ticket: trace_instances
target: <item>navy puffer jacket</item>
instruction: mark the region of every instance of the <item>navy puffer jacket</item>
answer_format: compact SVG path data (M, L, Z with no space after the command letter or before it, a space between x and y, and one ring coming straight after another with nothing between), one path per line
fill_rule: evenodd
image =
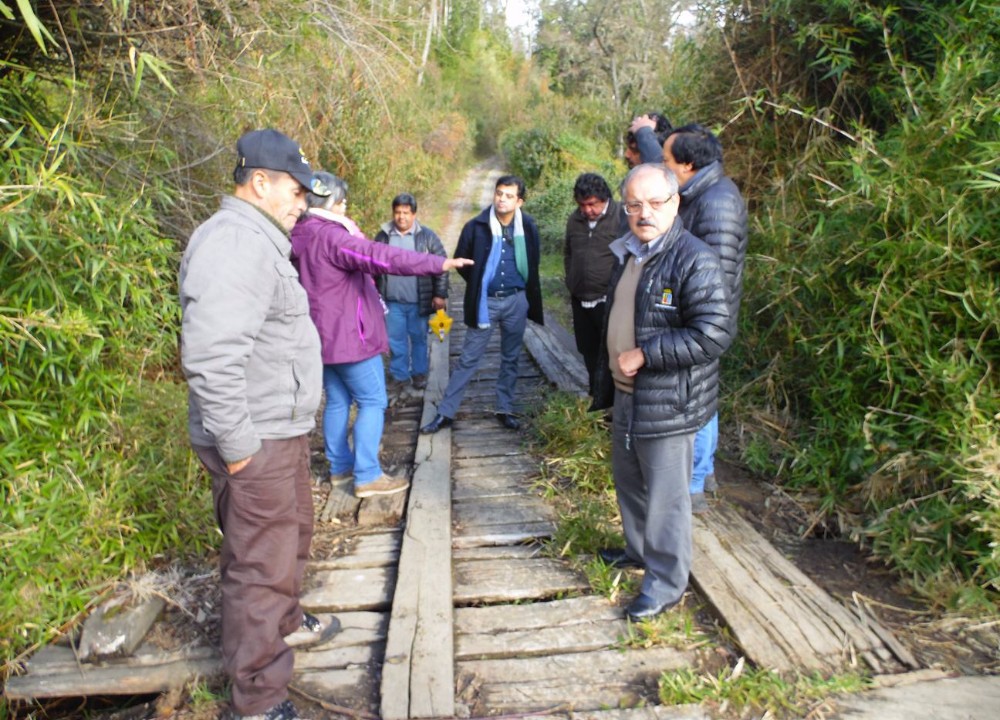
M680 191L681 199L679 214L686 230L709 245L717 252L725 272L732 331L735 336L742 293L743 275L748 239L748 223L746 206L738 188L730 178L724 175L722 163L715 162L701 169Z
M643 350L645 363L634 378L634 404L630 435L639 438L663 437L696 432L716 412L718 400L718 361L733 340L723 272L718 255L704 243L685 230L678 218L662 240L657 252L645 262L635 300L635 323L637 346ZM606 342L606 327L616 288L626 265L634 259L625 249L626 236L615 241L611 246L619 260L609 285L604 337L592 409L603 409L613 405L614 385L609 366Z

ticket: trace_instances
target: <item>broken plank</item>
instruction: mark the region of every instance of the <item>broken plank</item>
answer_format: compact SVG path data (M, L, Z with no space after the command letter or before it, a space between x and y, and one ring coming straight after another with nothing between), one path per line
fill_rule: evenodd
M570 569L561 561L545 558L530 558L532 559L455 561L454 566L455 585L454 597L455 603L499 602L529 599L539 599L551 597L561 593L589 590L589 583L581 574Z

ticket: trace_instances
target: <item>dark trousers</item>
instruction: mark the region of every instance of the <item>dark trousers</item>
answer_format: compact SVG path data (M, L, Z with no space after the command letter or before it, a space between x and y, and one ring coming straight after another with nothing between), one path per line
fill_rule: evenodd
M595 375L601 345L604 317L606 305L603 301L593 308L584 308L579 299L572 297L571 302L574 334L577 348L583 357L589 378L589 391L593 396Z
M195 447L196 453L212 477L216 518L223 535L220 563L222 590L222 644L223 666L232 683L232 704L236 714L257 715L286 699L293 668L293 652L282 639L301 626L303 610L298 602L313 530L313 512L307 436L288 439L266 440L247 466L232 476L215 448Z

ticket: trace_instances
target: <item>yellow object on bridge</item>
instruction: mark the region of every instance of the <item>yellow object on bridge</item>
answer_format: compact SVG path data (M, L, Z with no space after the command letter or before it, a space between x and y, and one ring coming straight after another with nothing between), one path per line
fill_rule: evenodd
M444 338L450 331L453 320L443 309L438 309L435 314L429 316L428 323L431 329L437 336L439 341L443 342Z

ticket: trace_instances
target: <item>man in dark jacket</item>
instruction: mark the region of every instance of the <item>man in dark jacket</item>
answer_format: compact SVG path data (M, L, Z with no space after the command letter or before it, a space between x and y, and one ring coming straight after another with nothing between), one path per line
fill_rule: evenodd
M685 230L677 215L679 202L677 180L664 165L641 165L631 170L624 182L623 202L631 231L610 246L618 259L610 284L605 329L606 352L602 353L594 409L613 407L612 469L626 544L624 550L602 549L599 554L605 563L618 567L646 567L641 592L625 610L633 622L654 617L679 602L687 586L692 554L690 483L694 434L716 411L718 388L718 359L731 343L732 333L722 269L716 252Z
M518 371L518 362L527 319L544 324L539 273L540 241L537 225L532 217L520 211L524 201L525 185L521 178L507 174L496 181L493 204L463 226L454 257L474 259L474 265L459 270L466 282L464 301L464 322L468 326L461 355L451 374L435 418L420 430L425 434L434 433L452 424L467 385L474 375L484 355L494 328L499 326L501 333L501 363L496 386L496 417L506 428L516 430L521 426L514 414L514 394Z
M564 270L566 286L570 293L574 335L577 349L583 357L588 373L591 395L600 347L607 287L615 260L608 244L621 235L622 205L612 199L610 188L604 178L594 173L584 173L577 178L574 188L574 197L577 207L567 218L564 246Z
M390 352L389 375L398 384L411 382L415 388L422 390L426 387L428 367L427 318L433 312L446 307L449 283L447 273L432 276L413 276L379 275L377 279L378 290L386 302L388 311L386 319ZM444 247L435 232L417 222L417 202L413 195L404 192L392 200L393 220L384 224L373 240L377 242L422 253L447 257Z
M681 201L679 213L685 228L714 249L719 256L725 275L732 335L735 335L742 293L742 282L748 235L746 206L738 188L732 180L724 175L721 144L712 132L698 124L689 124L675 130L664 141L663 160L679 179ZM693 512L708 511L704 490L715 492L714 457L718 442L718 415L717 411L696 435L694 447L694 466L690 490Z

